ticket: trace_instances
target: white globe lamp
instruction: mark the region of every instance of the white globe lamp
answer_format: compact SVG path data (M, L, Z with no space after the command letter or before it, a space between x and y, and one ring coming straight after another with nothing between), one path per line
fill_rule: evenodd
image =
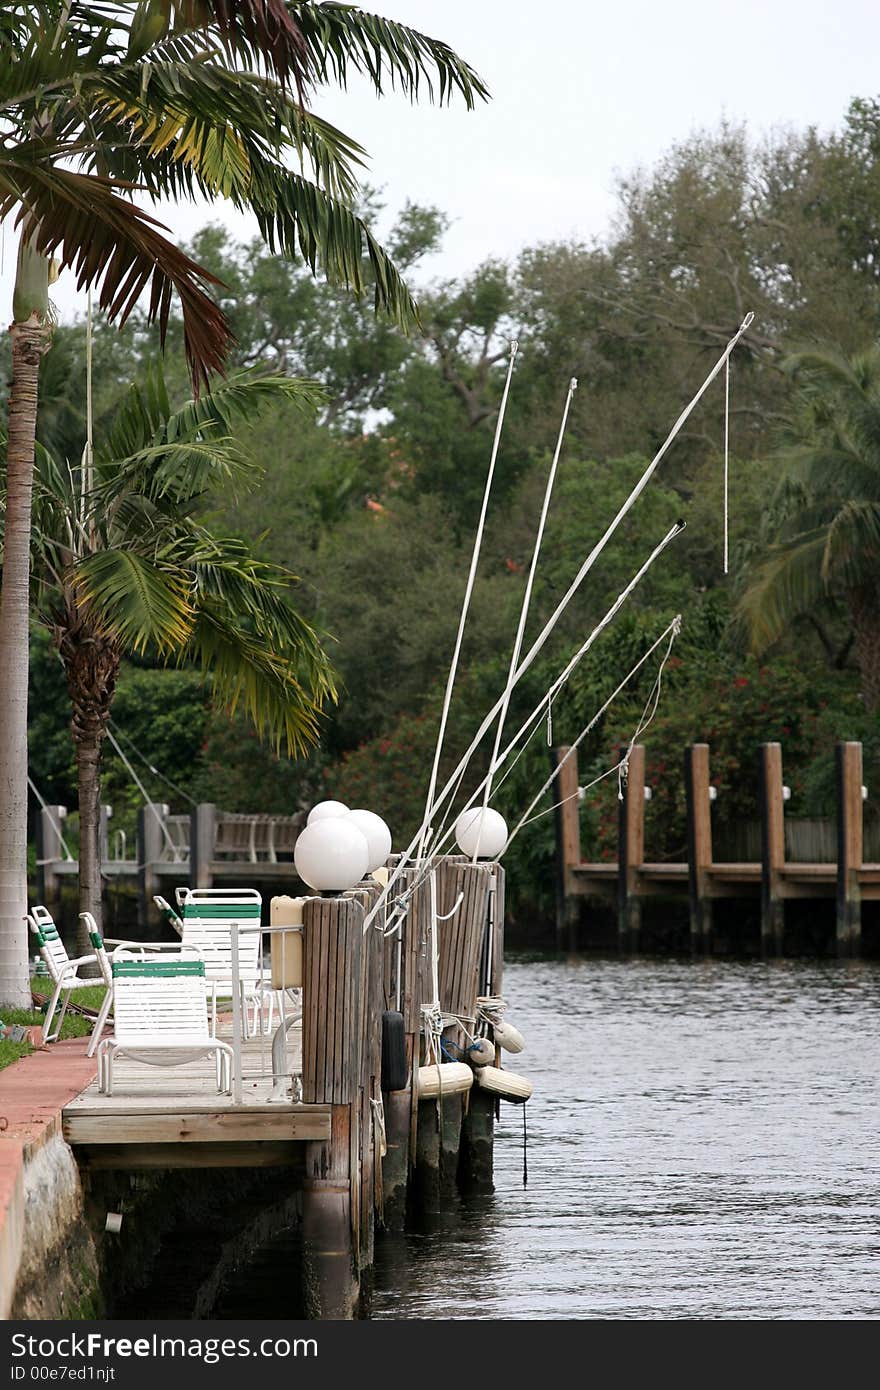
M361 831L345 817L325 817L306 826L297 838L294 848L294 864L299 877L311 888L320 892L342 892L355 886L367 874L370 855L368 843Z
M500 855L506 846L508 835L506 821L499 813L490 807L484 808L475 807L462 812L455 823L455 838L462 853L472 858L496 859Z
M378 815L366 809L353 809L345 818L346 823L355 824L367 840L370 856L368 873L384 865L391 851L392 841L391 832L385 821Z
M347 816L350 807L339 801L333 800L327 800L317 803L310 811L307 818L307 825L326 818L337 818Z

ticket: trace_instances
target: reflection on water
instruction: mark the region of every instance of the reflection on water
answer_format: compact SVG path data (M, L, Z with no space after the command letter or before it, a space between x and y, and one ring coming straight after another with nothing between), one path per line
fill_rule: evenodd
M528 1105L529 1183L523 1190L521 1111L505 1104L497 1134L494 1196L464 1203L428 1233L378 1241L373 1316L379 1318L880 1318L880 1135L877 1122L880 1049L880 970L876 962L761 962L563 959L511 960L504 969L508 1016L525 1033L527 1050L510 1063L533 1080L536 1092Z

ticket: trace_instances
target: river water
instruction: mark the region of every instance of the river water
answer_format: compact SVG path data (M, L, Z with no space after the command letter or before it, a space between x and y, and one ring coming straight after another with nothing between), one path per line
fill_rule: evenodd
M506 1015L526 1036L526 1051L506 1061L533 1081L536 1090L528 1106L528 1186L523 1187L522 1110L503 1103L496 1138L494 1195L463 1201L431 1230L377 1242L374 1318L604 1319L828 1319L880 1317L880 967L877 962L782 961L764 962L519 957L505 962Z

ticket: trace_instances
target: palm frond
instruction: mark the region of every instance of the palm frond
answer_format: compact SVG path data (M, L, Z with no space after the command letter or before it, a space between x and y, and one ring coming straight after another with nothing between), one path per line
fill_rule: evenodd
M150 285L148 320L157 322L163 344L167 332L172 291L176 290L182 305L185 350L196 392L212 372L222 372L231 337L226 318L204 287L220 282L159 232L160 224L144 211L118 195L125 187L103 177L76 173L43 159L36 141L31 147L0 148L0 219L15 211L35 250L50 257L58 250L62 265L74 269L79 289L99 284L99 302L109 318L124 324L145 288Z
M252 157L280 157L286 148L310 162L320 187L348 202L357 194L356 169L364 168L365 152L357 142L257 74L232 70L201 56L199 60L153 62L142 68L120 64L81 84L78 101L90 114L93 161L105 161L112 176L143 182L156 197L176 193L192 198L195 188L205 196L247 197ZM167 156L153 172L150 163L159 155Z
M117 639L122 646L139 654L151 647L166 655L184 648L192 635L195 615L191 600L188 577L173 567L162 567L148 558L129 549L104 549L84 558L79 565L75 579L75 588L80 600L88 605L98 630Z
M261 63L276 74L282 84L293 83L301 97L312 76L311 55L293 10L282 0L146 0L138 7L154 15L166 15L173 23L174 32L214 30L229 58L255 65Z
M822 573L826 583L835 580L847 587L871 581L876 585L880 559L880 504L873 502L849 500L839 508L828 526Z
M266 649L262 641L240 628L223 609L205 603L199 607L186 654L194 658L211 678L214 691L231 714L241 707L263 737L267 737L277 749L284 745L291 756L299 756L318 740L321 703L304 687L290 663Z
M824 596L827 588L822 570L827 534L824 528L809 534L804 534L786 544L776 546L755 566L747 589L740 601L737 612L747 626L753 650L762 652L781 636L793 617L810 611Z
M458 91L468 109L489 96L486 85L473 68L444 43L430 38L416 30L348 4L295 4L290 7L307 45L312 77L319 82L335 81L345 88L350 71L366 77L380 95L388 85L413 100L418 99L423 83L431 100L443 106Z

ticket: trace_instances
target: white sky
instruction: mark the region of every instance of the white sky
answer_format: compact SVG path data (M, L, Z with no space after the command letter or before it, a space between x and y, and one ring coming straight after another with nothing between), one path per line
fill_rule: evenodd
M654 161L674 141L726 117L746 121L755 135L777 127L815 125L824 131L839 124L850 98L880 92L880 10L872 0L742 0L728 7L699 0L642 0L600 5L584 0L550 0L542 6L517 0L371 0L368 7L447 41L483 75L494 99L479 109L415 107L393 95L379 101L364 88L319 94L315 108L360 141L371 155L370 181L383 187L391 209L409 199L439 204L453 219L444 254L426 267L433 275L454 275L473 268L488 256L513 256L522 246L556 238L602 236L610 222L614 173ZM219 205L210 210L165 208L161 215L179 237L187 237L210 218L221 218L239 235L249 234L249 223ZM52 295L64 319L85 307L67 273ZM0 303L11 306L13 239L7 231L0 275Z

